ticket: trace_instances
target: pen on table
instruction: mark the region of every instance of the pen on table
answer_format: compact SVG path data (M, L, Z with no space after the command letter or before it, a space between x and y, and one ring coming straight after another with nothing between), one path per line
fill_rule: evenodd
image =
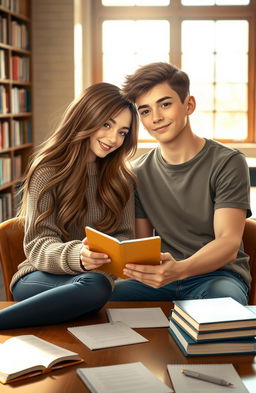
M223 386L232 387L233 387L233 384L223 379L222 379L212 376L204 374L194 371L182 369L181 372L186 376L187 376L201 380L208 382L209 382Z

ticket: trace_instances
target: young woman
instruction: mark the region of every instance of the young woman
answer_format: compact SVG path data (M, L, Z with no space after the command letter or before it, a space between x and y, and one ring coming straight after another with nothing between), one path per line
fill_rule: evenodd
M113 282L112 277L97 270L102 264L110 262L109 258L89 250L85 240L84 225L90 225L122 240L134 237L134 203L132 187L133 176L126 165L126 159L134 154L136 148L138 127L137 113L133 104L123 98L116 86L106 83L98 83L87 88L79 98L68 107L59 126L39 150L27 172L23 190L23 198L19 216L25 223L24 249L27 259L19 265L18 270L12 279L11 286L14 298L18 303L0 311L0 329L60 323L99 309L107 302L112 292Z

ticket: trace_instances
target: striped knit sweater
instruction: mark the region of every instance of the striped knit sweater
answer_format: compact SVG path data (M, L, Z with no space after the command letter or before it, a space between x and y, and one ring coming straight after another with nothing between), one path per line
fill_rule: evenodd
M27 214L25 224L24 248L27 259L18 266L18 270L13 277L10 286L11 289L16 281L28 273L38 270L54 274L65 274L76 275L84 272L80 264L80 252L85 235L84 228L85 225L93 226L94 222L101 218L101 212L96 203L97 173L97 168L96 163L88 163L88 185L85 191L88 204L88 210L84 218L84 222L82 226L72 225L69 230L70 240L67 242L63 242L61 232L55 223L56 219L56 210L48 217L40 223L40 233L35 232L36 206L39 193L45 183L49 182L54 172L54 169L42 168L36 171L32 178L27 205ZM121 227L114 233L109 233L120 240L134 238L134 198L133 193L122 214L123 216ZM47 209L52 198L52 194L48 192L43 197L41 203L42 211Z

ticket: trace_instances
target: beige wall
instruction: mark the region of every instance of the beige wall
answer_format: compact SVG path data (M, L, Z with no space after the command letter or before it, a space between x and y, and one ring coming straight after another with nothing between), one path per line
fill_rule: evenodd
M74 17L73 0L32 0L32 46L33 58L32 62L33 66L33 97L34 141L36 145L44 141L56 124L61 114L74 97L74 44L73 39Z

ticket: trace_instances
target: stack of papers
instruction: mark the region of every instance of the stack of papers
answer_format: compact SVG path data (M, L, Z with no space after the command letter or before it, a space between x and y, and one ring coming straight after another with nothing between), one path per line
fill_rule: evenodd
M126 324L132 328L148 328L165 327L169 327L169 320L165 315L160 307L153 307L149 308L115 308L111 309L111 308L106 309L107 316L110 322L121 321Z

